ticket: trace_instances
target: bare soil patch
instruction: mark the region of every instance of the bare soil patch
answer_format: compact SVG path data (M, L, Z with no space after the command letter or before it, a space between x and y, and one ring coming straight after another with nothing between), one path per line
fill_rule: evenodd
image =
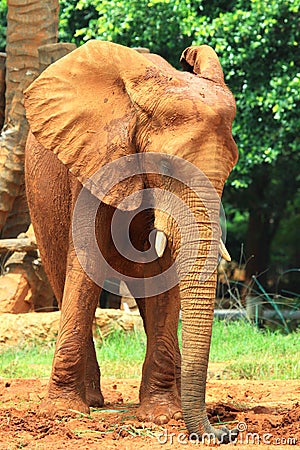
M195 448L195 442L188 442L184 421L172 421L166 426L161 427L151 423L142 423L136 420L135 414L138 403L139 380L103 380L102 385L106 403L102 409L92 411L90 416L75 415L74 417L53 419L38 416L38 405L46 393L47 379L2 379L0 381L0 449L5 450L25 448L42 450L63 449L121 449L128 450L154 448L168 448L172 449ZM289 447L300 448L300 387L298 381L268 381L210 380L207 385L207 397L208 409L211 421L215 423L225 422L231 428L238 425L241 430L237 443L227 445L225 449L238 448L257 448L258 444L269 448L284 449ZM220 445L210 442L206 448L213 448Z

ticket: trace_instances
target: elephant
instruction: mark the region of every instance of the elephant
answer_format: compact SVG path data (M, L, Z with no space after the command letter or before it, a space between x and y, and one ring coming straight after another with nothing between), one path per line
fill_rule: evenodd
M30 130L26 146L25 165L26 188L32 223L43 263L61 310L61 320L47 396L40 406L42 414L65 413L69 409L88 413L90 406L102 406L104 401L100 385L100 370L97 362L92 334L92 324L102 285L98 278L105 279L107 266L112 267L136 298L147 337L147 345L140 389L140 403L137 413L138 419L164 424L170 420L183 418L190 434L202 435L208 433L224 442L230 440L230 429L212 427L207 417L205 399L207 370L213 319L218 253L228 258L225 247L220 242L220 204L224 184L237 160L237 148L232 135L232 125L236 112L234 97L225 83L222 69L216 52L208 45L192 46L184 50L181 57L182 71L174 68L159 55L144 53L110 42L91 40L47 68L25 91L25 107ZM122 247L122 223L129 224L126 232L130 240L131 250L126 253L127 244ZM177 334L180 311L182 319L182 356L179 348ZM112 223L118 214L117 238L112 237ZM193 217L195 234L184 220L190 213ZM157 191L169 194L161 207ZM188 249L177 265L181 247ZM99 250L108 265L98 263ZM175 273L184 266L182 277ZM130 251L140 257L131 259ZM137 281L139 288L135 289L132 279ZM172 276L164 275L172 267ZM147 288L152 279L159 280ZM152 256L144 261L143 254ZM100 171L102 176L94 177Z

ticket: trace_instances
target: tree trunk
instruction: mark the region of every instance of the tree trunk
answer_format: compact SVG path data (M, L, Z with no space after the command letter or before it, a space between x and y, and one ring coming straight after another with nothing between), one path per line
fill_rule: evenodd
M39 61L39 71L40 73L44 70L51 64L69 53L76 49L76 45L72 43L56 43L52 44L48 44L38 47Z
M5 83L6 63L6 54L4 53L0 53L0 129L2 129L4 123L5 109Z
M46 2L41 0L8 0L7 52L6 71L6 104L4 129L1 137L0 158L0 231L1 231L13 206L14 200L20 193L21 187L24 183L24 152L28 129L23 102L23 91L39 73L38 47L56 41L58 33L58 16L59 4L58 0L50 0Z
M39 73L38 47L47 44L57 42L58 32L58 24L59 0L8 0L7 29L7 40L6 49L7 55L6 78L6 106L5 123L9 122L11 106L16 91L25 78L25 74L29 71L35 73Z
M25 191L25 185L20 186L20 187L18 196L14 200L12 209L8 216L2 231L2 238L8 238L17 237L19 233L24 232L30 224L30 218ZM56 43L54 44L50 44L44 45L38 48L39 62L39 72L41 72L48 66L55 61L59 59L75 49L77 45L70 43ZM25 141L21 144L25 147ZM27 130L26 135L27 137Z

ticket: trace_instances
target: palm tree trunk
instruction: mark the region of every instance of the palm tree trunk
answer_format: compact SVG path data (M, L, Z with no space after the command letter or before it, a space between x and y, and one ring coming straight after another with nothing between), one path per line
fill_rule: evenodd
M17 237L19 233L26 231L30 224L30 219L29 210L27 202L24 183L18 189L19 192L13 202L13 206L7 218L2 230L2 238ZM52 44L47 44L38 48L39 62L39 72L41 72L49 65L75 49L77 45L70 43L56 43ZM21 144L25 147L25 141ZM23 136L27 136L27 130L25 135Z
M7 29L7 38L6 51L7 55L6 78L6 107L5 122L7 123L10 116L13 98L19 86L23 81L27 72L30 71L35 73L39 73L38 47L47 44L57 42L58 32L58 22L59 0L8 0Z
M5 82L6 62L6 54L4 53L0 53L0 129L2 129L4 123L5 109Z
M6 50L7 54L6 69L6 96L5 123L1 138L0 153L0 231L1 231L12 208L15 198L19 195L21 187L24 183L24 152L28 129L23 102L23 91L39 73L38 47L50 43L56 42L58 33L58 20L59 0L50 0L46 2L42 0L8 0L8 12L7 43Z

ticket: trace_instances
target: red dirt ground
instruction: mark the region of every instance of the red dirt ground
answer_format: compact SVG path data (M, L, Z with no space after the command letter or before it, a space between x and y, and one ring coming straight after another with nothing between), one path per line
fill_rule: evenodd
M2 379L0 381L0 450L29 449L41 450L64 449L118 449L127 450L195 448L196 441L188 442L185 425L182 421L173 421L166 426L162 427L149 423L141 423L136 420L135 415L138 399L138 380L103 380L102 388L106 401L104 408L92 411L90 416L77 416L69 418L52 419L38 416L38 404L46 393L47 380L35 379ZM236 443L227 445L225 449L256 448L260 445L270 449L300 448L300 387L298 381L266 381L210 380L207 384L207 401L210 418L213 423L226 422L229 428L239 426L240 434ZM206 442L206 448L214 448L220 444Z

